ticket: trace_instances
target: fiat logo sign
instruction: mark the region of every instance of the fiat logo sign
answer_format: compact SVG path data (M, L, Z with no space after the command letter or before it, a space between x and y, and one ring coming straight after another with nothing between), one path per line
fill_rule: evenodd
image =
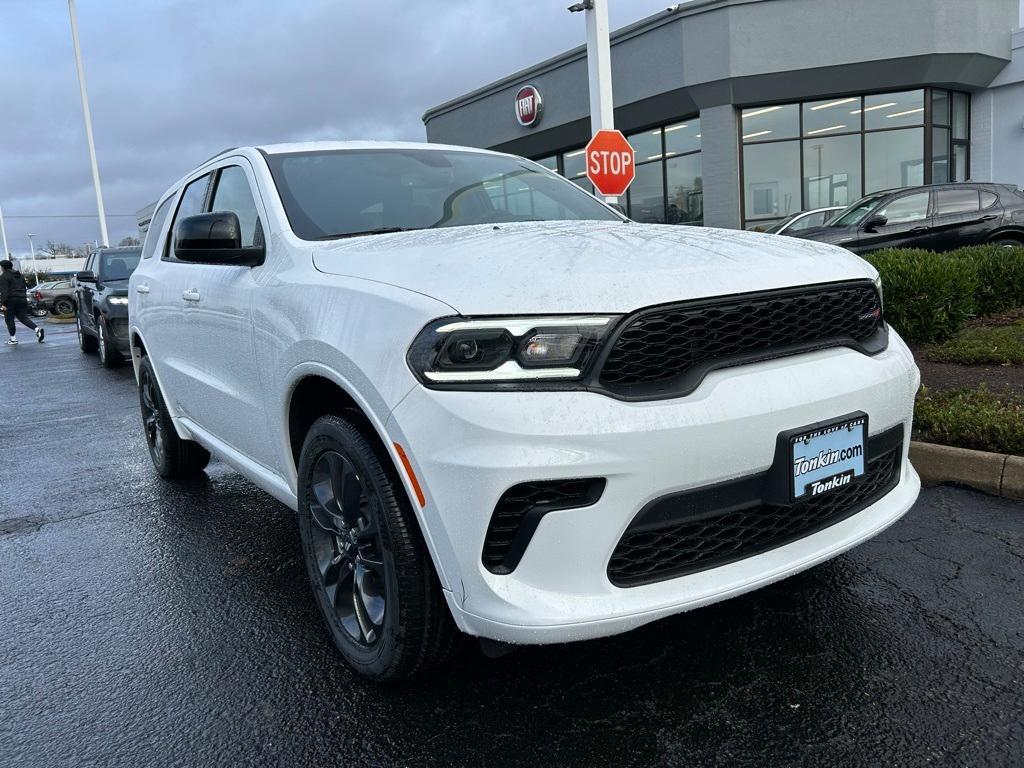
M539 90L534 85L526 85L519 89L515 97L515 113L518 123L525 127L531 127L537 124L541 118L543 103Z

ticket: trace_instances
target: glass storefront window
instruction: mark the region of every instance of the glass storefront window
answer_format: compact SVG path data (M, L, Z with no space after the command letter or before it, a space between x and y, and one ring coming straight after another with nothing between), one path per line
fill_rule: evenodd
M743 166L745 211L748 222L758 219L775 219L784 217L801 209L800 168L800 141L787 141L773 143L748 145L743 148Z
M901 130L876 132L865 134L865 193L893 188L922 185L924 180L923 128L913 128Z
M840 205L845 206L861 197L861 135L856 134L847 136L823 137L803 142L803 162L804 174L803 185L804 199L803 210L809 210L821 207Z
M910 91L866 96L864 100L864 126L866 130L895 128L910 125L921 125L924 121L924 90Z
M842 133L860 130L860 119L861 99L857 97L847 97L813 102L803 103L803 128L804 136L826 135L834 133Z
M953 138L960 140L967 140L968 134L969 96L964 93L953 93L953 116L952 120Z
M659 160L662 156L661 129L643 131L631 134L626 137L634 151L635 161L638 165L649 160Z
M968 148L966 144L954 144L953 149L953 174L952 181L967 181L967 156Z
M669 156L697 151L701 150L701 133L699 117L676 124L667 126L664 130L666 155Z
M934 124L946 126L950 126L950 105L949 92L941 89L932 89L932 110L931 119Z
M701 224L703 219L703 202L701 156L698 152L669 159L666 163L667 189L667 205L666 222L670 224Z
M742 136L744 142L773 140L798 137L799 133L800 109L799 104L788 104L744 109L742 113Z
M553 155L543 158L536 159L535 162L553 171L558 172L558 155Z
M665 198L663 172L663 164L658 162L639 165L636 168L636 176L628 190L629 212L630 218L642 223L665 223Z
M932 128L932 183L944 183L950 181L950 131L946 128Z
M581 178L586 182L586 170L585 151L583 147L579 149L567 152L563 156L563 172L566 177L572 180L576 181Z

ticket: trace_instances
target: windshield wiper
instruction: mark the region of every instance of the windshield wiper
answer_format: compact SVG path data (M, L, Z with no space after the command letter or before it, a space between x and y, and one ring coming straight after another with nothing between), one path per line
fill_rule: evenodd
M423 228L410 228L393 226L391 227L381 227L363 231L336 233L323 236L316 239L322 240L341 239L346 238L411 231L416 231Z

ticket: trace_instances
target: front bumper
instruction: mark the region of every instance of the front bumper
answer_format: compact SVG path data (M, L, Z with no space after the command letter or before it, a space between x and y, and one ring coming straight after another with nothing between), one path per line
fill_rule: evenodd
M104 323L108 336L113 342L117 350L123 354L127 354L130 350L130 341L129 324L127 312L109 312L101 315L101 322Z
M690 395L668 401L627 403L589 392L440 392L417 387L393 412L387 431L406 448L427 497L422 516L425 533L458 626L471 634L512 643L550 643L604 636L757 588L823 561L878 533L905 513L915 502L921 482L907 460L912 410L920 375L906 346L893 332L888 350L871 357L846 349L832 349L714 372ZM905 436L896 488L870 506L832 526L772 550L708 570L640 586L617 588L606 575L609 559L630 521L648 502L672 493L762 472L772 466L778 433L857 411L867 412L872 435L903 424ZM550 512L544 516L513 573L492 574L480 562L484 539L495 503L510 486L533 480L607 477L605 492L594 506Z

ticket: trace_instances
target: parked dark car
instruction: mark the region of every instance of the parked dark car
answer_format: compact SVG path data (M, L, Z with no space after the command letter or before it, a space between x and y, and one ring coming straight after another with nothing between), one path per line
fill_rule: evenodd
M46 310L36 316L42 316L49 312L57 316L68 315L74 313L75 305L74 286L72 280L62 280L42 283L28 290L30 304L40 307Z
M101 363L108 368L120 365L129 349L128 326L128 280L140 261L141 247L125 247L121 248L101 248L90 254L82 271L78 272L75 281L76 320L80 347L83 352L99 352Z
M791 235L800 231L821 227L828 223L839 212L844 210L844 206L829 206L811 210L797 212L763 230L769 234L782 234Z
M825 226L792 234L797 237L840 245L856 253L865 253L884 248L909 247L943 251L984 243L996 243L1009 247L1024 247L1024 193L1010 185L979 183L957 183L924 186L877 192L862 198L838 214Z

